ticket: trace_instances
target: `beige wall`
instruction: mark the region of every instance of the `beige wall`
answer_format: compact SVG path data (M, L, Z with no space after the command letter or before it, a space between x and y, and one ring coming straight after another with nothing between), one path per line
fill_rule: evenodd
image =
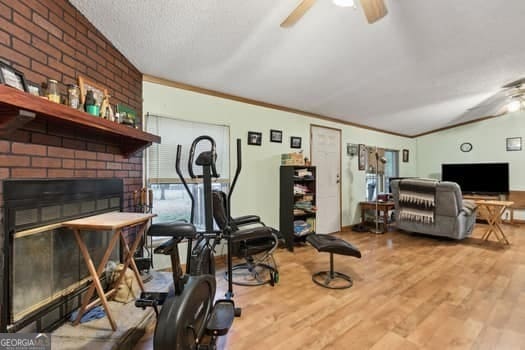
M479 122L470 124L417 138L417 176L441 179L441 163L508 162L510 165L510 190L525 190L525 151L506 151L506 138L513 137L522 137L522 141L525 141L525 112L516 112ZM472 152L460 152L459 147L462 142L470 142L473 146ZM525 219L525 214L522 210L515 216L520 219Z
M441 178L441 163L464 163L487 162L510 162L510 190L525 190L525 151L506 151L506 138L513 137L525 137L525 112L517 112L475 123L462 126L417 138L417 175L423 177ZM474 146L471 152L460 152L459 145L464 142L469 142Z
M279 176L280 154L293 151L289 146L290 136L301 136L304 153L309 156L310 126L313 124L342 129L342 220L343 226L354 224L359 221L358 202L364 199L364 171L357 171L357 157L346 156L346 143L360 143L392 149L409 149L411 162L407 163L400 163L400 176L416 176L416 143L414 139L396 136L295 114L201 94L189 91L148 82L143 82L144 109L144 114L149 113L189 120L230 125L231 159L235 159L235 140L241 137L243 149L243 170L232 200L232 210L235 216L247 214L258 214L269 225L278 227L279 217ZM246 145L247 131L263 132L263 143L261 147ZM283 143L269 143L269 129L283 130ZM232 171L236 163L232 160Z

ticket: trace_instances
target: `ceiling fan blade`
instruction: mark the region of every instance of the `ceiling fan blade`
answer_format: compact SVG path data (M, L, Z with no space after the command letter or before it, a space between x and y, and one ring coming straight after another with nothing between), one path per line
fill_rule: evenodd
M294 25L312 6L315 2L315 0L303 0L290 14L280 25L280 26L285 28L290 27Z
M510 88L519 86L523 84L525 84L525 78L522 78L507 84L502 87L503 88Z
M361 5L366 16L369 24L371 24L384 17L388 12L384 0L360 0Z

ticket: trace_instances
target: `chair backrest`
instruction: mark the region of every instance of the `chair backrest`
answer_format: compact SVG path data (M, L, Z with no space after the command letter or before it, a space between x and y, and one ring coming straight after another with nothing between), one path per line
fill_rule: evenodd
M222 230L224 230L228 224L228 220L226 212L226 208L225 204L226 200L226 196L224 192L220 191L212 191L213 209L213 216L218 227Z
M237 231L238 227L234 224L232 220L228 220L227 209L226 211L227 203L227 196L223 191L215 190L212 192L213 208L213 216L218 227L223 231L229 224L232 231Z
M462 201L463 199L460 187L457 183L453 182L444 181L436 183L435 204L435 215L440 216L445 216L454 217L458 215L463 206ZM396 208L399 208L399 184L401 180L393 180L391 183L392 194Z
M445 216L450 216L454 217L458 215L463 207L463 203L462 202L463 198L460 187L457 183L444 181L438 184L436 190L436 215Z

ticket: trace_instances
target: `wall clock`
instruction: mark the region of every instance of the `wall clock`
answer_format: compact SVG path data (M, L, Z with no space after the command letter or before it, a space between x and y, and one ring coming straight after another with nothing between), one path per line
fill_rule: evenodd
M460 150L463 152L469 152L471 151L473 147L471 143L467 142L465 142L460 145Z

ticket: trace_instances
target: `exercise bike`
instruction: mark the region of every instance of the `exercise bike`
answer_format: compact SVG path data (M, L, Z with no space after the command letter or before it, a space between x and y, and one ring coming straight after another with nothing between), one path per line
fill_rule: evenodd
M181 222L152 224L147 232L150 236L171 236L172 238L155 249L154 253L170 255L173 274L174 296L167 293L144 292L134 304L138 307L153 307L157 316L157 321L154 337L154 349L200 350L216 348L217 337L227 334L235 316L240 316L240 308L236 308L232 299L233 291L229 288L226 298L218 300L213 304L216 288L214 257L214 247L222 238L222 232L213 230L211 178L218 176L215 165L216 157L215 142L210 136L201 136L194 140L191 146L188 163L188 172L192 178L202 178L204 189L205 219L205 232L197 232L193 224ZM181 146L178 144L176 158L176 171L190 197L192 205L190 219L193 223L195 200L180 170ZM211 149L200 153L195 162L203 171L202 175L195 175L193 169L193 161L196 148L201 141L208 141ZM186 266L186 274L183 273L177 244L186 239L188 243ZM240 155L240 142L238 142L238 155ZM228 248L229 261L231 261L230 252ZM161 312L157 309L162 304Z

